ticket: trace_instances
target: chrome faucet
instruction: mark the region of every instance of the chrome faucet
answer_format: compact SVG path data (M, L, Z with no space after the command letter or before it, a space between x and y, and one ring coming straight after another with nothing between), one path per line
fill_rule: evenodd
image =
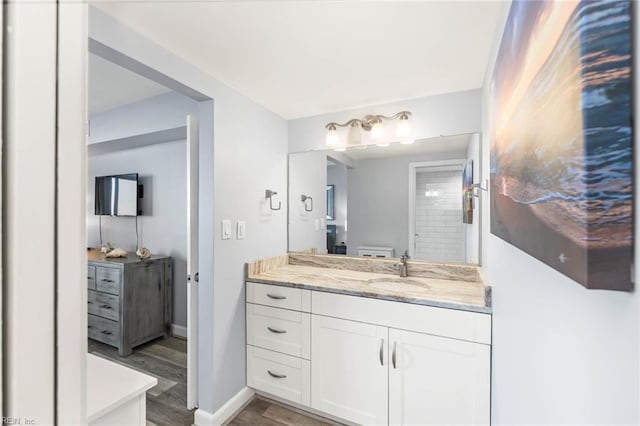
M395 265L399 267L399 271L400 277L406 277L408 276L407 269L407 260L410 258L407 250L402 256L401 255L400 262Z

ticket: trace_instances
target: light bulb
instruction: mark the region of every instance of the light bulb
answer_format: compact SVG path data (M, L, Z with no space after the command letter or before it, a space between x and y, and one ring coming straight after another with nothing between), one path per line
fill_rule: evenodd
M409 117L406 113L403 113L399 118L399 120L396 129L396 136L400 137L404 137L410 135L411 133L411 126L410 122Z
M327 127L326 142L326 146L334 146L338 145L338 136L336 127L333 125L328 125Z
M358 145L360 144L362 139L361 134L361 129L360 125L357 121L353 121L350 125L349 129L348 138L348 145Z
M374 139L379 139L383 137L384 135L384 126L381 119L377 118L375 122L372 124L371 133L371 138Z

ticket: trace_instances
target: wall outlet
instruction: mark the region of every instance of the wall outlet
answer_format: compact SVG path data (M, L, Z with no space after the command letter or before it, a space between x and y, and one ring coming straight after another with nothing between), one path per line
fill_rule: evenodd
M232 221L230 220L222 220L222 240L227 240L231 239L232 235L231 231Z
M236 233L236 237L238 240L242 240L246 238L246 222L244 221L239 221L237 222Z

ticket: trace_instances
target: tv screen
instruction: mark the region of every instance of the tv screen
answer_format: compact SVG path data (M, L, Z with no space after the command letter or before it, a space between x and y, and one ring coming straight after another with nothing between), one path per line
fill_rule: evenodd
M138 173L127 174L97 177L95 181L95 215L122 216L138 216Z

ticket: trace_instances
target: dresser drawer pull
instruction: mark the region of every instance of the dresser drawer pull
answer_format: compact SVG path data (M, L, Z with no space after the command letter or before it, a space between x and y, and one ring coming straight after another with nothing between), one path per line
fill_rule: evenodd
M116 281L109 279L103 279L100 281L109 283L113 283Z
M101 333L107 335L111 335L112 333L112 332L107 330L103 330L102 332L101 330Z
M104 304L99 307L101 308L108 309L112 310L110 309L114 309L111 306Z
M286 296L282 296L270 294L267 294L268 297L272 299L278 300L282 300L286 299Z
M87 276L88 281L89 280L93 280L95 278L91 276Z
M270 332L278 334L283 334L288 332L286 330L276 329L275 329L269 326L267 326L267 328Z
M95 326L89 325L88 324L88 329L93 329L94 327Z
M267 370L268 374L273 377L278 379L282 379L287 377L286 375L272 372L271 370Z
M93 304L93 302L91 301L86 302L89 304Z

